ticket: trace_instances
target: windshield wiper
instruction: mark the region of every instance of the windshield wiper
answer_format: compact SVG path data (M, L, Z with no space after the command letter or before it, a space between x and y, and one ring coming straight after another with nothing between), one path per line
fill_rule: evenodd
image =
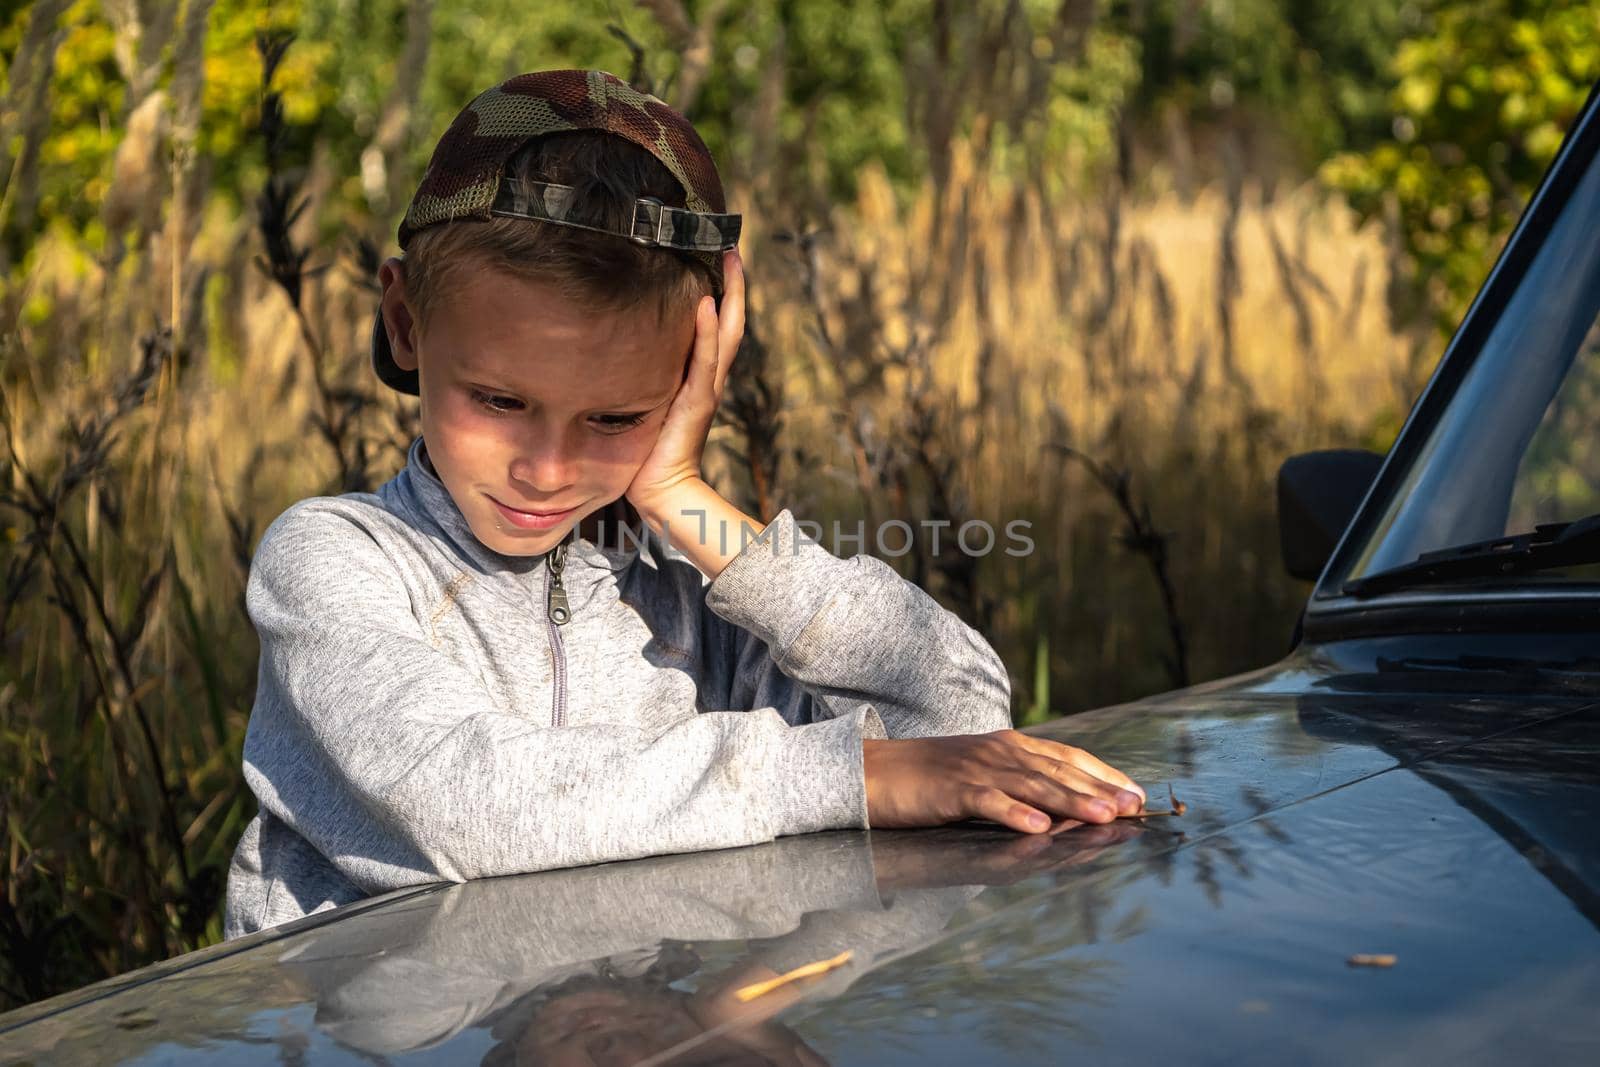
M1412 562L1344 583L1343 593L1358 597L1375 595L1397 589L1467 579L1537 571L1564 566L1600 563L1600 514L1569 522L1538 525L1533 531L1424 553Z

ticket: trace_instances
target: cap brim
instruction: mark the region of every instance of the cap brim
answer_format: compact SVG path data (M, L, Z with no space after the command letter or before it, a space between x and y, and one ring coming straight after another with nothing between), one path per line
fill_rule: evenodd
M399 392L415 396L420 394L419 376L417 371L402 370L394 361L380 306L375 316L371 339L371 351L374 370L381 381Z

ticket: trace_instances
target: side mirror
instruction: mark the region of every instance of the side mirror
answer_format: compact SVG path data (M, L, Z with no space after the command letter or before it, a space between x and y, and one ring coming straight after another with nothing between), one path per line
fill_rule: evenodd
M1291 577L1316 581L1382 465L1385 456L1363 450L1327 450L1296 455L1285 461L1278 472L1277 485L1280 544L1285 567Z

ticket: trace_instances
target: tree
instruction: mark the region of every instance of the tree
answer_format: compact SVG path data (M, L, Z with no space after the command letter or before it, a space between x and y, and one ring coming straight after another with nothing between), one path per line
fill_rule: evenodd
M1321 168L1322 177L1365 215L1386 217L1396 226L1409 262L1410 278L1394 295L1397 313L1432 313L1442 330L1451 330L1492 264L1492 258L1552 159L1600 71L1600 5L1590 0L1479 0L1469 3L1430 1L1419 31L1405 38L1392 63L1392 136L1369 151L1337 155Z

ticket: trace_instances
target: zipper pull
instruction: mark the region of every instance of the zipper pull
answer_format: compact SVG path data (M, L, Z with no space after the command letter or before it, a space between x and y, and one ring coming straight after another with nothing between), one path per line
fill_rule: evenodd
M563 625L571 618L566 592L562 583L562 571L564 567L567 544L563 542L554 548L549 562L550 581L547 587L547 613L551 622L557 625Z

